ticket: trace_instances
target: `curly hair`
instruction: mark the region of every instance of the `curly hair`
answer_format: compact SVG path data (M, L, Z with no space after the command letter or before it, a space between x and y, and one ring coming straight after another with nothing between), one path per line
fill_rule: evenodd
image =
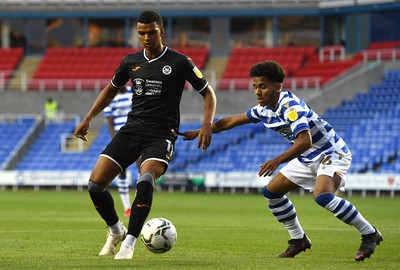
M252 66L249 73L250 77L259 77L263 76L267 78L269 81L274 82L283 83L284 80L286 76L286 73L282 66L278 63L274 61L265 61L254 64L253 66Z
M141 23L146 24L154 22L156 22L159 27L161 28L165 27L163 25L163 20L161 16L158 12L151 10L147 10L145 11L144 11L139 15L137 19L137 23Z

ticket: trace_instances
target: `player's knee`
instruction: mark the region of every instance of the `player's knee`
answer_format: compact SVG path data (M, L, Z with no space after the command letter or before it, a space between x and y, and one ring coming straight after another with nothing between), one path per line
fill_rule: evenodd
M151 173L147 172L140 176L138 180L137 181L137 185L139 185L141 183L146 183L144 182L150 183L154 190L155 188L155 184L154 177Z
M274 199L281 198L283 195L277 193L271 192L265 185L262 190L263 196L268 199Z
M321 206L324 207L335 198L334 194L330 193L323 193L325 194L321 194L315 197L315 202Z
M90 180L88 182L88 190L89 192L100 193L105 192L107 188L100 185Z

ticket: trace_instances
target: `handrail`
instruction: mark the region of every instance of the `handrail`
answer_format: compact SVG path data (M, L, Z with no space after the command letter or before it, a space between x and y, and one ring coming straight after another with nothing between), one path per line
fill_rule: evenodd
M362 52L363 56L363 60L364 62L374 60L379 61L386 60L390 60L394 61L400 59L400 48L393 48L391 49L367 49Z
M287 78L283 84L283 88L290 88L291 90L308 89L321 89L321 76L311 76L309 77L291 77ZM251 79L220 79L217 89L222 91L225 90L232 91L243 90L252 91L253 88Z

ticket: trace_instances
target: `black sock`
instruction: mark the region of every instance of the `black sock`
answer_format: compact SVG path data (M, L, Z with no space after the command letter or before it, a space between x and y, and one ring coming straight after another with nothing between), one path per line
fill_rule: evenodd
M97 211L109 227L110 226L116 224L119 220L114 206L114 202L110 192L107 188L104 192L97 192L89 191L90 196Z
M130 234L137 238L140 233L144 223L150 212L152 203L153 195L153 187L151 183L146 181L138 182L136 195L132 205L130 219L128 229L128 234Z

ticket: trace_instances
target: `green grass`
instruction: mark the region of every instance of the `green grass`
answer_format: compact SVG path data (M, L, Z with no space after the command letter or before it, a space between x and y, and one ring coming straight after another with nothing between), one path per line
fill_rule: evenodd
M93 208L87 192L41 190L37 192L30 190L22 190L15 192L7 190L0 193L0 269L41 269L158 269L280 269L399 269L400 263L400 199L380 198L360 198L356 197L349 199L368 220L382 231L384 240L371 258L358 263L353 258L359 246L360 236L356 230L336 219L332 214L315 204L311 196L300 197L294 194L289 197L295 205L302 225L313 243L312 249L292 259L280 259L275 256L287 248L288 234L281 224L277 222L268 209L262 195L226 194L192 194L159 192L155 194L153 208L149 218L164 217L172 221L178 230L178 241L172 250L164 254L154 254L147 251L139 241L136 245L134 259L127 261L116 261L111 257L101 257L97 255L105 240L105 225ZM117 208L121 214L122 210L118 194L113 191ZM122 218L126 224L128 219Z

